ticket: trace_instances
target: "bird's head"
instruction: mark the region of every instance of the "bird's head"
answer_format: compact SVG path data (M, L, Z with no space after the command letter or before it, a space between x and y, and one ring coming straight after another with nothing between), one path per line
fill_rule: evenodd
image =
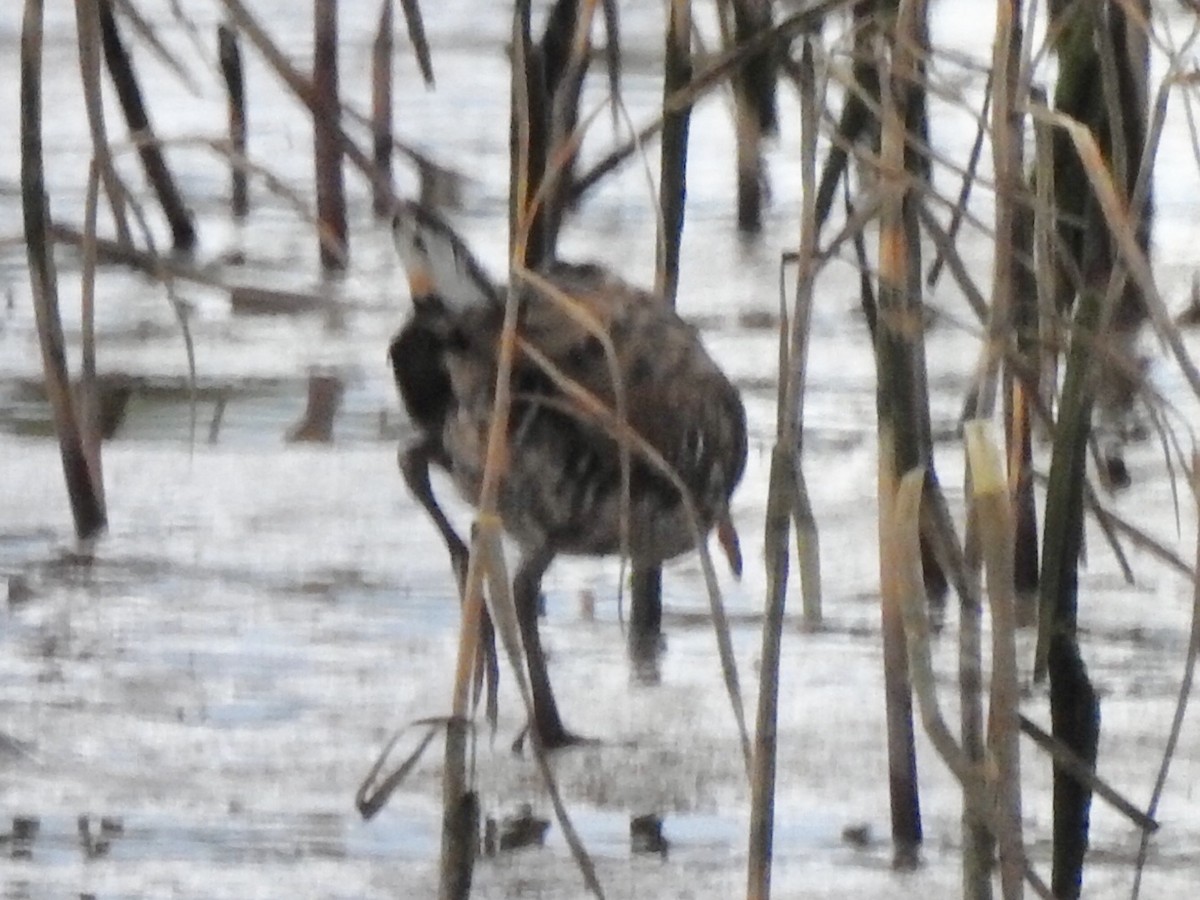
M393 223L393 233L396 246L407 275L412 299L417 307L437 305L451 312L459 312L483 306L497 305L501 302L496 288L460 237L441 220L423 207L413 202L402 202L398 207Z

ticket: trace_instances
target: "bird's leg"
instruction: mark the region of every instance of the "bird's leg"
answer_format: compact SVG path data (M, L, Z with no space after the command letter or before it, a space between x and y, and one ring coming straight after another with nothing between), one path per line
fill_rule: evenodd
M399 466L408 488L436 526L447 548L458 587L460 599L465 599L466 581L469 559L469 549L456 532L433 495L429 472L431 463L441 459L444 454L439 444L426 437L399 452ZM487 689L487 715L494 722L496 717L499 672L493 626L485 608L481 621L480 642L482 657L477 663L475 688L478 692L480 681L486 679Z
M630 628L628 642L630 658L633 664L635 677L644 684L658 684L660 679L660 661L662 646L662 570L660 565L644 566L635 564L632 571L631 586Z
M441 448L431 439L425 438L401 450L399 454L399 466L407 487L434 523L446 545L461 595L464 591L469 557L468 547L461 539L444 513L433 494L430 478L430 463L442 456Z
M580 742L580 738L567 731L561 720L549 680L547 665L538 630L537 606L541 581L554 556L552 551L543 547L525 555L518 566L513 585L513 598L525 653L533 705L533 727L544 749L554 749Z

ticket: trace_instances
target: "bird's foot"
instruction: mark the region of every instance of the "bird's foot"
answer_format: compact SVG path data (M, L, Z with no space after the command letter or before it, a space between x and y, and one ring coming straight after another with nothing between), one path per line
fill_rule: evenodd
M569 731L560 725L554 728L545 728L538 731L541 746L544 751L554 751L579 746L599 745L600 741L594 738L585 737ZM518 735L511 745L512 753L517 754L523 754L525 742L532 732L528 724Z

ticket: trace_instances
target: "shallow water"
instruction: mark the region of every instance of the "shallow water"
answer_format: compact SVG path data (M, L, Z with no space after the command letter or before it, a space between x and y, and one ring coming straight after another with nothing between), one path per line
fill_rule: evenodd
M320 283L313 239L281 202L256 188L254 214L236 228L224 219L225 172L211 155L180 148L170 158L198 215L201 263L238 249L249 259L230 280L328 294L337 315L235 316L223 291L183 283L201 388L230 394L215 444L205 442L215 406L210 393L197 403L197 441L190 444L184 348L161 287L111 268L98 281L100 369L145 379L104 459L111 528L87 566L78 561L45 406L31 391L40 369L21 247L0 246L0 412L0 619L0 811L1 897L26 899L88 893L101 897L375 897L431 894L438 846L440 752L436 742L384 812L364 824L352 806L357 785L395 728L447 711L458 620L452 580L437 535L408 499L395 469L395 443L409 433L383 365L386 341L408 304L387 235L370 223L364 186L351 174L353 268L333 286ZM781 684L776 896L884 898L957 894L958 805L953 783L922 738L919 745L926 818L925 866L906 876L890 872L874 541L874 373L849 267L836 261L821 279L806 405L806 465L822 540L827 627L811 634L789 619ZM658 686L635 684L623 652L615 561L561 561L547 578L545 636L557 691L570 725L603 743L555 759L568 805L611 897L729 897L743 891L748 793L695 560L672 564L666 584L668 646ZM743 388L752 424L752 460L734 505L749 569L741 584L722 574L747 709L754 708L763 576L758 560L774 405L775 329L777 254L795 243L795 117L784 89L784 133L771 153L774 199L760 243L745 247L732 234L731 133L724 99L709 100L694 119L681 306ZM1088 664L1104 698L1103 775L1141 804L1153 783L1185 650L1191 587L1134 550L1135 586L1125 586L1104 540L1093 534L1084 582ZM426 9L438 80L436 93L418 87L413 60L399 45L398 132L470 177L455 223L497 272L505 243L506 11L459 2ZM67 4L50 4L47 45L48 164L54 213L79 220L88 154ZM564 236L564 254L599 257L644 282L653 270L653 216L642 173L635 164L588 200ZM958 505L961 449L949 436L979 347L956 291L943 282L931 299L950 319L928 337L940 473ZM1200 764L1194 718L1188 723L1165 799L1145 896L1182 896L1195 870L1200 806L1190 787ZM311 137L304 118L248 52L252 154L307 191ZM479 897L579 897L581 888L560 832L552 826L544 845L482 861L475 880ZM1159 274L1165 295L1180 301L1193 264L1195 164L1177 127L1163 146L1180 188L1159 197ZM484 814L503 819L525 802L549 815L533 765L507 751L522 718L506 681L497 736L480 740L479 785ZM195 64L201 94L192 97L148 53L138 57L161 136L218 135L225 115L214 72ZM1169 482L1156 447L1135 446L1128 460L1137 486L1115 506L1190 559L1191 509L1177 531ZM1129 824L1097 805L1087 897L1127 896L1136 836ZM308 372L336 370L348 387L332 447L285 445L281 436L301 415ZM656 15L629 8L625 99L636 122L649 118L658 99ZM1026 744L1027 838L1042 870L1048 859L1049 795L1045 762ZM343 3L343 89L363 99L372 9ZM0 143L0 241L20 234L16 142ZM253 3L299 63L308 56L308 20L287 3ZM632 854L629 818L659 813L671 849L665 857ZM63 314L73 346L78 337L78 263L66 250L59 257ZM935 119L941 147L960 156L972 139L962 116L943 108ZM138 4L188 60L196 54L162 2ZM0 10L0 47L14 60L20 21L14 4ZM0 124L16 135L16 78L0 82ZM1154 379L1194 419L1179 374L1163 363ZM982 54L988 35L958 32L942 17L937 36ZM953 688L954 641L943 640L936 659L947 693ZM208 43L218 14L209 4L189 4ZM588 154L604 152L613 128L603 113ZM976 236L963 249L985 271L987 244ZM1045 722L1045 697L1032 687L1025 711ZM843 840L845 828L867 828L864 846ZM594 618L580 613L585 593L595 600Z

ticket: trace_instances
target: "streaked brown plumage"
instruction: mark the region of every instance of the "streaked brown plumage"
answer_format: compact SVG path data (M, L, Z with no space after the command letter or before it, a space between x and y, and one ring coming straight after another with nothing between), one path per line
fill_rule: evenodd
M621 528L622 476L618 444L580 401L565 393L526 354L519 354L513 373L508 462L497 503L504 528L522 550L513 588L534 698L534 726L545 746L559 746L572 740L558 715L538 634L536 610L541 578L557 554L608 555L628 550L633 570L633 617L656 623L661 610L643 608L648 602L639 587L659 564L694 547L694 533L678 488L634 451L630 456L628 546L623 548ZM392 342L390 356L402 400L422 435L400 455L407 483L442 532L461 581L467 552L434 499L427 476L430 464L445 468L468 503L478 503L497 372L498 341L504 315L500 297L450 229L418 208L404 207L397 218L396 237L413 289L414 313ZM729 499L744 470L747 428L740 395L703 348L696 331L658 298L624 282L599 266L552 263L538 274L582 306L606 331L614 347L628 424L664 458L688 489L702 533L727 517ZM547 297L527 286L520 296L520 335L523 341L611 409L615 409L614 383L602 342Z

